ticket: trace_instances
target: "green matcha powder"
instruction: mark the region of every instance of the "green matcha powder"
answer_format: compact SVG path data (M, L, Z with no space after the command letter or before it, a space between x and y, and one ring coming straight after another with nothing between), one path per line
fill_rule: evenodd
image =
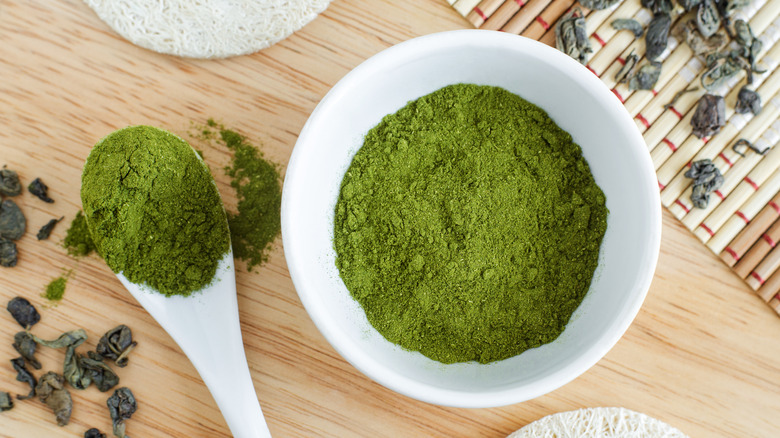
M99 253L114 272L123 274L130 282L147 285L165 295L187 295L208 285L214 277L218 263L230 249L230 235L221 199L208 168L184 140L164 130L147 126L133 126L116 131L103 139L92 150L83 171L81 195L90 235Z
M577 144L538 107L501 88L461 84L447 87L416 100L370 130L345 175L336 206L334 240L337 267L350 293L362 306L370 323L389 341L444 363L472 361L487 363L508 358L557 339L585 295L598 262L600 244L608 225L604 194L596 184Z

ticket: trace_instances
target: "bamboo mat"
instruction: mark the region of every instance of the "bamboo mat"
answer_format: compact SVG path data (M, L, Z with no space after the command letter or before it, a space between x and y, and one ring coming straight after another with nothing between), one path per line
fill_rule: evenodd
M659 59L663 63L662 72L654 90L629 90L626 84L618 84L614 78L632 52L642 58L646 52L644 38L636 39L630 31L615 31L610 24L616 18L632 18L646 25L652 17L650 11L641 7L640 0L626 0L599 12L584 10L592 51L587 67L608 86L631 114L649 149L656 172L663 205L755 291L758 296L780 315L780 220L780 147L775 147L780 139L780 68L780 0L755 0L731 17L746 19L764 46L759 55L759 65L767 71L763 74L755 74L751 88L761 96L763 109L758 115L736 114L734 110L738 90L748 82L743 71L712 93L724 96L726 103L726 126L710 138L699 139L693 135L690 122L699 99L705 92L699 81L705 65L687 45L670 36L668 46ZM446 0L475 27L514 33L555 45L554 27L557 20L575 5L575 0ZM725 177L725 183L711 198L705 209L694 208L691 198L691 180L683 175L693 162L702 159L711 159ZM764 156L749 149L742 155L731 148L740 139L748 140L760 150L769 150ZM670 106L672 100L679 92L698 85L699 90L683 94Z

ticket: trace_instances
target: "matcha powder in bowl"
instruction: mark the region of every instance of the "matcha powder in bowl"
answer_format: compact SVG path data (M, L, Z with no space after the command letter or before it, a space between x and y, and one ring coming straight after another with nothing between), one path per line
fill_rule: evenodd
M214 278L219 261L230 249L230 236L223 204L209 170L188 143L167 131L148 126L132 126L113 132L95 145L86 162L82 177L81 197L89 231L99 252L113 272L123 274L130 282L145 285L165 295L188 295L210 284Z
M338 270L351 295L359 302L372 326L391 342L443 363L470 362L488 363L505 359L556 340L587 293L598 262L600 245L607 228L606 197L596 183L578 145L542 109L501 88L468 84L451 85L421 98L385 118L367 134L344 177L335 211L334 243Z

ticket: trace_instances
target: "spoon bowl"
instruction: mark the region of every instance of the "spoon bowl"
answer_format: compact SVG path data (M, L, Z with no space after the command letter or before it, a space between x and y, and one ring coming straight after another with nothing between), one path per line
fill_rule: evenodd
M213 281L207 286L189 296L166 296L146 286L132 283L121 274L116 274L120 281L133 296L176 342L190 360L204 381L221 411L234 437L241 438L266 438L271 436L261 409L247 364L240 326L237 299L233 254L231 249L220 261Z

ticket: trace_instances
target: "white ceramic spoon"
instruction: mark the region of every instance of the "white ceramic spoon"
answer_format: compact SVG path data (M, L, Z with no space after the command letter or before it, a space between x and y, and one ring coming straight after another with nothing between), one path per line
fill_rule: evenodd
M239 320L232 249L220 262L212 284L188 297L177 296L167 297L146 287L131 283L121 273L116 276L133 296L170 335L190 360L206 384L222 413L234 437L239 438L267 438L271 436L258 401L246 359Z

